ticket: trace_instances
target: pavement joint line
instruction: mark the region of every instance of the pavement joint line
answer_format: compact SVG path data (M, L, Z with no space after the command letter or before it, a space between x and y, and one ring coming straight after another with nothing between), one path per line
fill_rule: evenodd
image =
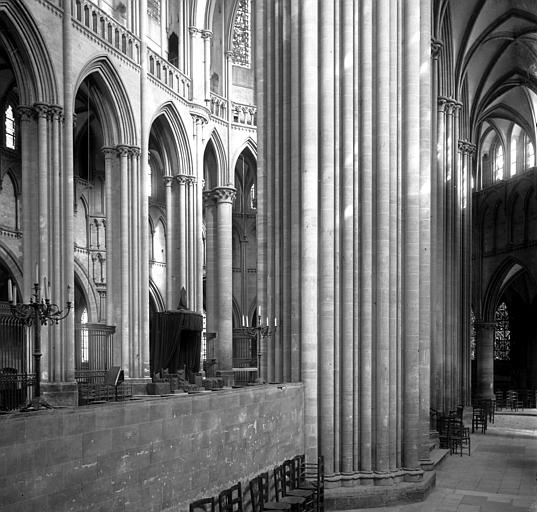
M475 496L490 497L497 497L495 496L502 497L512 499L518 499L525 498L536 499L534 495L507 494L486 492L482 491L468 490L454 489L454 494L471 495Z

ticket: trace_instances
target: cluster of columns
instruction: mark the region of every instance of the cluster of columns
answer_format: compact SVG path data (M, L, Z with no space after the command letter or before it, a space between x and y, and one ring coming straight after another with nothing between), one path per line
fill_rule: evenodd
M106 274L107 291L106 312L106 320L109 325L117 325L114 361L122 366L126 378L143 378L149 374L149 347L145 341L149 334L149 319L147 314L148 282L141 264L147 251L148 239L147 212L147 199L146 174L141 165L140 148L123 144L112 147L103 147L105 166L106 236L107 259Z
M164 176L166 193L167 227L168 235L166 239L166 301L167 309L173 310L178 308L180 295L183 288L185 289L188 309L198 310L198 288L201 284L200 280L196 279L197 271L197 238L201 228L201 221L198 217L197 179L194 175L179 174L174 176Z
M431 43L432 69L432 97L438 108L433 109L432 129L436 151L432 159L432 202L435 206L432 212L432 272L436 277L436 284L432 289L432 319L433 325L431 341L431 407L442 412L448 412L460 404L468 404L471 400L470 338L471 294L471 164L475 146L468 141L460 138L462 103L455 99L441 95L443 75L440 70L449 68L441 65L443 43L434 39Z
M430 35L428 3L412 0L403 7L387 0L331 3L314 0L275 2L256 1L258 112L260 117L258 140L258 298L263 311L282 320L273 343L268 344L263 367L269 380L303 380L305 389L305 441L308 454L322 453L325 458L328 485L388 484L403 479L420 479L419 459L424 456L429 420L430 263Z
M25 278L21 286L22 298L25 303L29 301L34 283L39 283L42 287L44 277L50 285L51 300L62 307L68 299L68 288L73 286L72 264L64 264L68 260L72 263L72 234L65 231L65 226L69 225L73 214L72 191L72 182L62 166L62 153L64 122L63 110L60 106L41 103L37 103L32 106L20 106L18 110L20 123L21 165L23 206L21 213L21 222L23 234L23 274ZM42 349L41 378L43 382L60 382L68 380L74 371L74 349L61 343L61 334L66 325L72 325L72 318L68 318L62 325L52 326L42 332ZM71 191L70 202L66 199L65 190ZM71 247L70 254L65 247Z
M205 211L206 235L206 300L207 320L206 329L207 333L215 333L214 357L216 361L216 368L229 384L233 380L232 348L233 337L232 312L233 292L232 271L232 206L236 193L234 186L229 185L214 188L203 192ZM208 358L212 351L212 347L208 347Z

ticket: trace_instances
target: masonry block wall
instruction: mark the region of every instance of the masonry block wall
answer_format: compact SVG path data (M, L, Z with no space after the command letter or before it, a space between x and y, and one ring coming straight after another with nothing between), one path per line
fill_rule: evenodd
M287 458L303 451L303 389L301 384L280 386L262 386L226 391L107 404L84 407L5 415L0 420L0 512L45 510L57 512L90 510L97 511L136 511L186 510L190 501L205 496L212 495L240 480L244 482L261 471L270 469Z

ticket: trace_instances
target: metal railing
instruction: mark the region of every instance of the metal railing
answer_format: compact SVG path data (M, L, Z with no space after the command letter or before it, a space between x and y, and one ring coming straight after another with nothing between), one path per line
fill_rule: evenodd
M13 316L7 303L0 303L0 411L14 411L23 406L33 398L33 387L35 383L28 334L25 327L21 321Z

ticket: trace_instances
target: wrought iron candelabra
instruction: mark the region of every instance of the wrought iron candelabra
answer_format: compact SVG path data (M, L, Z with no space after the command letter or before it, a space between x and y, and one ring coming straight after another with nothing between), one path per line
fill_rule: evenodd
M23 410L32 410L42 408L52 408L49 404L40 398L41 360L42 355L41 348L41 326L48 325L56 325L68 316L72 306L72 301L67 300L65 309L61 310L59 306L49 301L46 278L43 278L44 285L45 297L41 297L41 289L39 283L33 284L33 291L29 303L22 303L18 304L16 298L16 290L12 289L10 280L8 284L9 302L12 315L18 319L27 327L34 327L34 345L33 350L35 379L34 396L30 403ZM70 290L68 286L68 299Z
M261 342L267 338L273 335L277 328L277 320L275 317L273 326L269 325L268 318L267 316L266 320L266 324L262 324L261 308L260 306L257 318L257 325L250 327L246 326L245 329L247 334L251 337L255 337L257 346L257 358L258 378L261 378L261 363L262 351Z

